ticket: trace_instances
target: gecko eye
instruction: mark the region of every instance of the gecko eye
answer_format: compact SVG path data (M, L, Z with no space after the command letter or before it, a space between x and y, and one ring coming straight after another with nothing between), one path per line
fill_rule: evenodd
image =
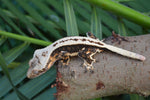
M36 70L31 71L34 72L32 73L37 75L39 72Z
M31 62L30 60L29 65L29 66L33 67L36 66L35 62Z

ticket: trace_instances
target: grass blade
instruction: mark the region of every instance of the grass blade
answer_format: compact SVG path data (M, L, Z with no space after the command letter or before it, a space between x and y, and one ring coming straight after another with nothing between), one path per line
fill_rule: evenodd
M23 45L17 46L14 48L10 50L5 52L3 55L7 65L9 64L17 58L28 46L30 44L26 43L21 44ZM0 66L0 70L1 72L1 68Z
M13 33L2 31L0 29L0 35L1 35L12 38L17 39L23 41L30 42L28 43L33 43L38 45L47 46L51 44L51 42L49 42L37 39L24 36L18 35Z
M142 96L140 96L136 94L130 94L130 100L144 100L146 99Z
M7 65L13 61L26 49L29 45L30 44L24 43L20 45L15 47L16 48L14 48L10 50L5 52L3 55L5 59Z
M31 80L23 84L19 89L21 92L28 96L28 98L31 98L29 99L33 100L33 98L39 94L39 93L45 89L46 88L51 86L49 86L56 78L56 70L54 67L52 68L44 74L37 78ZM10 99L15 100L17 99L17 96L15 96L15 92L13 92L9 93L6 97L5 95L5 100L12 100ZM49 99L51 100L50 97Z
M0 64L2 69L4 73L7 77L10 83L17 95L21 100L30 100L20 92L19 92L12 82L11 78L8 71L7 66L4 59L3 58L2 54L1 53L0 51Z
M19 62L11 62L10 65L9 63L7 67L13 69L17 67L22 63Z
M65 24L65 22L63 18L61 17L59 17L58 13L57 13L51 9L47 6L47 3L44 3L43 0L40 1L40 0L37 2L37 0L31 0L39 9L43 15L45 15L51 20L52 20L53 23L56 23L54 24L58 26L56 27L53 25L55 28L59 28L59 29L63 28L65 30L66 29ZM52 1L49 1L51 2L51 6L52 4L53 6Z
M19 29L13 21L0 9L0 16L12 27L19 33L23 35L26 35L20 30L22 29Z
M71 4L70 0L63 0L64 6L65 18L66 22L67 34L69 36L75 36L79 35L79 34L78 30L75 16L72 4Z
M28 20L23 13L22 13L8 0L2 0L2 1L9 9L14 15L16 15L19 20L25 24L27 28L29 28L37 35L44 40L50 41L45 37L44 37L42 33Z
M34 99L32 100L41 100L41 98L45 100L49 100L49 98L52 100L56 100L56 97L55 99L54 93L56 93L56 87L52 88L50 88L40 95Z
M135 10L121 4L115 2L111 0L85 0L90 3L98 6L106 10L114 13L129 20L133 22L135 22L135 23L147 28L150 28L150 17L143 14Z
M101 22L99 14L98 15L97 10L95 6L92 7L92 11L91 24L91 31L94 35L95 33L95 36L99 38L101 41L102 37L102 33Z
M23 0L24 1L16 0L19 4L20 5L21 5L23 9L29 13L30 15L31 16L37 21L48 31L51 36L52 37L56 39L62 38L62 37L55 28L46 21L37 11L30 6L27 2Z
M130 2L135 0L114 0L114 1L119 3L124 2L122 3L126 2Z
M26 78L26 72L29 66L28 63L28 61L24 61L26 62L23 62L16 68L12 70L10 70L9 74L11 77L11 79L13 83L15 86L19 84L19 82L20 84L22 80ZM6 76L7 75L3 76L0 78L0 87L1 85L0 92L0 97L2 97L8 95L8 92L12 90L12 87L9 82Z
M119 34L122 36L127 36L127 33L125 25L122 19L118 17L118 26Z
M82 28L84 33L86 33L88 30L89 32L90 27L89 23L87 23L87 22L92 19L90 19L91 13L88 12L92 12L91 10L91 6L89 4L82 2L84 1L76 0L78 2L73 3L74 5L75 6L79 6L77 7L76 7L75 8L76 12L80 14L82 18L83 16L84 20L87 20L83 22L89 24L88 25L88 27L85 26L87 25L82 25L84 24L78 22L78 24L80 31ZM112 34L110 30L108 29L111 29L117 31L118 31L117 22L117 21L112 18L108 13L101 9L98 9L98 13L100 13L100 16L101 22L105 23L105 25L102 25L102 27L103 35L108 36L110 36ZM80 19L79 17L78 19Z
M5 36L1 36L0 41L0 46L5 42L7 38Z

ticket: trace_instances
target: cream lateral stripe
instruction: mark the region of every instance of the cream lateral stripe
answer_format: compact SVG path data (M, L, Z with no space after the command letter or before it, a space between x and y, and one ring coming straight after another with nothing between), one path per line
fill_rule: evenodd
M105 46L107 49L111 51L122 55L128 57L135 59L142 60L143 62L146 58L142 55L132 52L125 50L121 48L116 47L109 45L105 44Z

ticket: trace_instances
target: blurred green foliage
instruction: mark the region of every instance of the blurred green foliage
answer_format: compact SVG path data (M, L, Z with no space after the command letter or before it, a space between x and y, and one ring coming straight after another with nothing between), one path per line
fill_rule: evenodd
M56 88L49 87L55 82L56 75L56 71L54 67L46 73L39 77L31 80L26 78L26 73L29 66L28 64L29 58L30 60L32 56L35 49L41 48L51 43L56 40L65 36L80 35L85 35L86 32L90 31L94 33L98 37L101 39L106 37L111 36L112 31L113 31L124 36L126 35L130 36L146 34L150 31L143 23L139 25L134 22L126 20L131 19L124 16L120 16L113 13L116 11L111 12L107 11L107 7L103 9L95 5L92 5L85 1L79 0L0 0L0 51L2 54L1 59L3 59L4 61L1 60L0 69L0 100L18 100L24 96L30 99L35 100L54 100L55 98L54 93L56 93ZM111 0L116 3L127 6L145 15L149 15L150 8L149 3L150 5L150 0ZM150 100L150 97L145 98L141 96L135 95L134 94L130 95L125 94L123 95L115 96L93 99L91 100ZM31 37L32 38L27 38L23 36ZM19 94L22 93L20 98ZM5 63L7 65L2 65Z

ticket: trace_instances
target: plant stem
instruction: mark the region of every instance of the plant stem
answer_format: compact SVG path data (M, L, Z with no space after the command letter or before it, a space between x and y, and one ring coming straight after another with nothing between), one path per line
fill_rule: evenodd
M19 35L16 34L3 31L0 30L0 35L1 35L12 38L19 40L28 42L39 45L46 46L47 46L51 44L51 42L49 42L41 40L28 37Z
M141 13L130 8L118 3L114 2L111 0L84 0L90 3L98 6L104 9L114 13L118 15L119 16L123 17L129 20L134 22L135 23L143 26L144 27L150 28L150 17L147 16Z

